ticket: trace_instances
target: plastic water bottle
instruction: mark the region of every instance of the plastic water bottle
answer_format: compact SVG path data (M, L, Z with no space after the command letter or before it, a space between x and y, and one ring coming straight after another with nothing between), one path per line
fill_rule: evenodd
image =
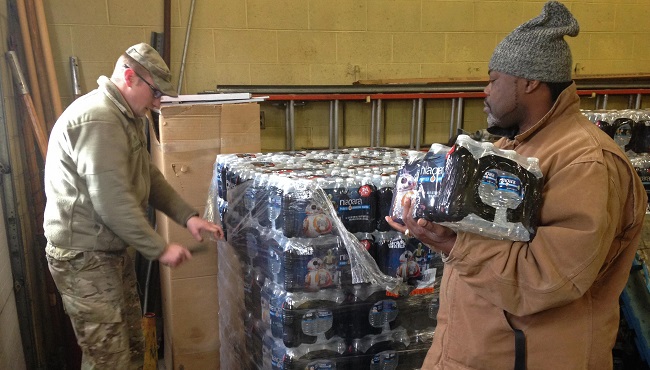
M283 188L282 181L286 181L283 177L277 176L272 176L268 182L268 206L269 204L268 212L270 227L276 230L282 230L283 224L284 224L282 214Z
M482 202L491 206L495 206L494 201L493 201L495 193L497 186L497 174L496 170L492 168L488 168L483 174L478 188L478 192ZM487 142L485 142L480 145L483 147L484 151L481 156L482 157L489 155L494 154L494 144Z
M385 217L390 215L390 211L392 203L394 187L395 187L395 177L385 175L381 177L378 187L378 194L377 198L378 202L377 210L378 212L376 229L380 231L389 231L393 228L386 222Z
M508 223L507 216L507 209L516 209L522 201L523 197L521 180L514 174L500 171L497 178L497 188L495 193L497 205L497 211L495 215L495 223L505 224ZM514 161L516 153L509 150L504 152L504 155L509 159Z
M489 205L494 206L494 200L495 192L497 188L497 172L492 169L488 169L483 175L478 189L479 195L481 199L484 203Z

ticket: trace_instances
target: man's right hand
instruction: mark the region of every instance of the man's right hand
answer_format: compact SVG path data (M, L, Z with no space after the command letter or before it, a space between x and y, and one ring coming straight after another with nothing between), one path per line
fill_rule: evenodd
M162 255L158 259L161 264L172 267L176 267L186 260L188 260L192 258L191 254L188 249L181 245L176 243L170 243L166 248Z

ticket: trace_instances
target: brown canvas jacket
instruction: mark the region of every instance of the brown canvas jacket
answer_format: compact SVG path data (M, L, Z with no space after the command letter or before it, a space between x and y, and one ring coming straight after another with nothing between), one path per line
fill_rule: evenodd
M619 323L619 309L618 298L625 285L638 244L648 198L639 179L625 155L613 141L580 113L576 88L574 83L562 93L549 113L532 128L510 140L503 137L496 146L515 150L520 154L539 158L545 181L539 227L531 242L494 241L474 234L460 232L446 263L440 293L440 308L434 341L422 369L513 369L515 359L515 339L512 328L523 330L526 340L527 369L611 369L613 348Z

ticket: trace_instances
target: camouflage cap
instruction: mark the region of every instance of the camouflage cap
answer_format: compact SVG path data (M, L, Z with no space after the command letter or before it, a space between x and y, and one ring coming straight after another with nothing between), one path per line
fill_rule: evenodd
M126 50L126 54L130 56L145 68L149 72L153 79L154 84L160 91L169 96L176 97L177 94L171 83L171 73L168 67L158 52L151 46L145 43L141 43L131 47Z

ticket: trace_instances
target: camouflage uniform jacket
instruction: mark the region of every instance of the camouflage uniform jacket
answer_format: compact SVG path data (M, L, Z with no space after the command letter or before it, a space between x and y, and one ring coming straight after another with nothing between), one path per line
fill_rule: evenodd
M58 119L51 133L45 167L45 187L47 202L44 217L45 235L50 245L69 250L120 251L131 245L149 259L159 258L167 243L148 223L146 208L148 204L168 215L179 224L186 225L187 220L198 213L184 201L167 182L157 168L151 164L150 156L146 148L145 119L136 117L116 86L106 76L98 78L98 88L73 102Z

